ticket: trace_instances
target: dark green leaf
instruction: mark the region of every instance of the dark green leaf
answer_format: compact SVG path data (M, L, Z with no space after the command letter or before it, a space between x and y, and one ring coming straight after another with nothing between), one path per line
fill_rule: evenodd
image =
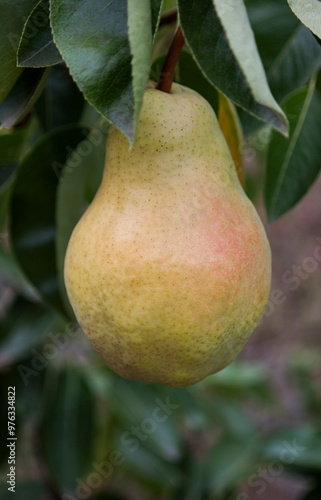
M50 24L49 15L49 0L40 0L27 19L20 42L17 55L18 66L23 67L42 67L54 65L62 61L61 56L53 40Z
M200 0L191 4L188 0L179 0L180 18L183 31L188 44L197 62L209 81L234 102L258 118L267 122L285 135L287 131L287 122L285 116L270 92L262 64L258 54L254 38L243 2L231 5L227 4L225 0Z
M90 103L94 105L99 112L123 131L131 141L133 140L143 95L149 75L152 45L151 9L149 0L136 1L112 0L107 3L102 0L94 0L80 3L76 0L65 2L61 0L51 0L51 18L54 40L67 64L74 79Z
M72 231L91 202L101 182L104 165L107 132L108 126L106 122L92 130L86 139L80 143L68 160L62 176L60 179L57 195L57 206L56 210L57 230L57 263L58 275L61 291L66 307L71 308L67 296L63 276L64 260L67 247Z
M163 0L151 0L151 10L152 28L152 32L154 36L155 37L159 22L162 10L163 2Z
M8 251L4 249L2 245L0 245L0 266L2 278L3 278L5 283L7 283L22 295L34 300L37 298L36 294L34 290L27 281L23 275L13 255Z
M300 23L296 17L289 8L286 1L274 0L247 0L245 3L260 55L262 59L265 69L269 69L271 65L282 50ZM270 28L273 27L273 35Z
M60 321L59 317L53 312L36 303L31 303L19 297L7 312L4 320L0 323L1 327L0 350L0 367L2 368L17 362L25 357L30 352L32 348L40 344L45 338Z
M279 134L273 133L268 152L265 191L265 202L269 221L272 222L294 206L305 194L315 180L321 168L321 143L320 139L321 127L321 99L315 90L315 81L312 81L309 87L296 92L285 101L284 108L290 123L290 137L288 141Z
M0 164L8 164L16 162L20 159L21 154L27 131L26 126L20 129L8 130L0 130Z
M11 234L13 249L21 267L26 275L46 301L60 311L64 311L60 297L56 266L55 241L56 236L55 217L56 192L59 176L68 155L84 137L84 130L78 127L64 127L44 136L24 159L19 167L12 195L11 214Z
M44 90L36 104L35 108L38 116L45 131L51 130L60 126L78 122L82 113L84 105L84 97L70 76L68 69L65 65L57 65L52 68Z
M23 119L33 106L40 95L43 89L49 74L49 70L39 69L25 69L12 89L4 100L0 105L0 127L11 127Z
M22 71L21 69L16 67L16 54L21 34L26 18L37 2L37 0L17 0L13 1L9 0L0 0L0 10L1 14L0 19L0 50L1 68L0 91L0 102L4 99L18 78Z
M50 390L43 395L43 410L40 423L40 436L47 465L54 480L63 491L74 492L78 486L77 478L81 478L91 471L92 463L94 459L95 415L96 404L94 396L87 383L83 372L76 368L69 367L66 371L61 371L57 374L58 380L50 384Z
M295 90L308 84L311 78L321 66L321 47L317 42L315 38L310 31L305 26L300 26L295 32L283 49L269 71L269 83L274 96L280 102L290 93Z
M321 5L320 0L309 0L308 2L303 0L287 0L290 7L295 14L301 21L304 24L318 37L321 39L321 22L320 24L321 16Z
M8 220L9 205L13 183L13 176L10 176L4 184L0 185L0 232L6 227Z

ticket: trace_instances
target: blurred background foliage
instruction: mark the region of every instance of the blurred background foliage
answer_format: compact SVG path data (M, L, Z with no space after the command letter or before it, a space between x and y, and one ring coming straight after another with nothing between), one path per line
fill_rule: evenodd
M274 377L262 347L250 347L238 360L221 372L188 389L173 389L163 386L123 380L113 373L93 350L75 322L63 285L63 263L66 246L72 229L93 198L101 180L108 125L84 99L62 62L48 70L35 69L23 88L16 88L13 98L0 107L0 115L7 126L0 130L0 311L1 429L5 436L7 425L7 387L16 386L17 434L17 500L40 500L89 498L93 500L157 499L212 500L285 498L276 488L283 477L288 478L287 499L321 500L321 444L320 339L295 354L280 346L284 372L280 380ZM280 0L248 0L246 4L260 54L274 95L284 107L290 109L289 118L296 124L295 102L306 99L314 75L313 92L321 92L320 78L315 78L321 65L320 46L308 29L301 25L286 3ZM284 148L283 139L275 134L272 153L267 153L272 130L245 112L238 109L244 135L244 170L247 192L262 214L264 172L273 167L278 150ZM188 51L183 50L175 80L200 92L218 113L219 96L203 75ZM161 27L155 41L151 78L157 80L176 25L174 21ZM7 489L7 447L0 448L1 498L5 500L12 495ZM259 330L278 348L278 338L273 334L274 322L267 318ZM265 202L271 217L276 219L284 209L272 204L266 187ZM291 415L283 409L290 391L296 396ZM319 172L313 165L305 190L309 188ZM309 208L314 218L320 220L320 212L311 203ZM277 249L279 233L276 229L272 250ZM164 11L175 6L175 1L165 1ZM296 310L293 304L291 321L296 321ZM281 274L277 264L275 272Z

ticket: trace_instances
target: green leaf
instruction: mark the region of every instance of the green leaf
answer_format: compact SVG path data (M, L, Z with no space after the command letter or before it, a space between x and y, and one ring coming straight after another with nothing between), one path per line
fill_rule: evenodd
M151 13L152 29L153 37L155 38L160 19L162 11L163 5L163 0L151 0Z
M272 222L294 206L305 194L316 178L320 170L321 164L321 143L320 139L321 127L321 99L315 90L315 79L308 87L296 92L285 101L283 106L290 123L290 137L288 141L278 134L273 133L268 152L265 188L265 202L269 221Z
M28 127L18 128L19 129L8 130L4 129L0 131L0 164L9 165L12 163L17 162L20 158L28 131ZM2 178L1 174L0 185Z
M19 297L13 304L7 312L4 320L0 322L1 328L0 351L0 368L8 367L8 366L21 360L30 352L32 348L40 344L44 339L61 321L57 314L36 303L29 302Z
M182 445L178 430L176 413L180 406L177 401L167 393L165 397L160 396L152 386L133 381L129 382L119 377L115 379L114 392L114 402L118 411L117 412L123 423L125 431L134 427L139 429L141 434L144 446L157 455L170 462L173 462L180 458L182 450ZM169 402L177 406L176 410L170 410L171 414L166 414L162 408L162 404L158 401L165 403L169 396ZM161 421L154 418L154 414L155 408L160 410L161 417Z
M239 0L234 0L233 5L223 0L200 0L191 4L189 0L179 0L180 21L187 42L197 62L209 81L236 104L240 106L258 118L267 122L286 135L288 129L286 117L274 99L269 89L264 70L257 49L254 37L243 1Z
M72 79L66 66L61 64L52 67L50 74L43 92L35 106L38 117L45 131L53 130L55 128L73 123L77 123L81 116L85 103L83 95L78 88Z
M54 65L62 61L61 56L55 44L54 43L51 31L49 15L49 0L40 0L33 10L30 14L25 24L19 46L17 55L18 67L44 67Z
M321 66L321 48L312 33L305 26L299 26L287 43L272 66L268 74L270 87L276 99L280 102L289 94L293 91L308 84L310 80L315 73Z
M246 439L242 439L236 440L230 436L226 436L220 439L215 445L210 455L206 461L206 472L208 488L212 493L221 494L225 491L230 491L239 485L246 479L256 470L259 457L259 448L260 442L258 436L252 435L250 440Z
M283 462L285 466L294 471L312 475L320 476L321 468L321 458L320 454L321 438L320 430L311 426L300 426L302 427L284 430L277 432L267 438L263 444L261 454L263 459L271 461L276 460Z
M84 130L79 127L64 127L46 135L39 141L31 152L24 158L19 167L13 189L10 218L11 222L11 237L13 249L19 263L25 274L47 303L64 313L59 290L56 267L55 240L56 236L55 213L56 192L59 175L68 155L84 137Z
M288 0L288 4L296 16L300 19L302 23L306 25L315 35L321 39L321 5L320 0Z
M296 29L300 24L297 18L288 7L286 1L274 0L247 0L245 3L260 55L264 66L267 71L270 67ZM273 27L273 35L270 28Z
M178 66L178 73L175 81L194 90L204 97L211 105L216 113L218 115L218 93L216 89L211 85L198 66L190 53L183 51L182 52L179 59Z
M16 53L24 23L26 18L37 2L36 0L15 0L14 2L10 0L0 0L0 9L1 13L0 20L0 52L1 68L0 91L0 102L4 99L18 78L22 71L22 70L16 67Z
M13 288L21 294L29 299L34 300L38 298L34 290L27 281L23 274L12 253L4 249L2 245L0 245L0 264L1 274L4 282L9 284Z
M77 479L85 476L86 472L91 472L91 465L94 458L95 416L96 400L86 380L85 374L79 369L71 367L66 370L57 373L58 380L52 383L50 378L47 382L50 386L50 390L45 386L43 397L43 409L41 413L40 430L40 436L46 460L46 464L52 476L61 490L74 492L78 486Z
M127 474L133 475L135 479L142 483L150 483L156 486L164 488L164 484L168 488L179 485L182 481L183 478L181 473L178 468L162 459L156 454L150 451L141 445L133 453L127 443L122 440L121 436L117 436L116 445L121 452L125 460L123 467L127 470Z
M6 227L8 220L9 205L10 203L11 194L13 183L13 176L10 176L4 184L0 185L0 232Z
M152 49L151 13L150 0L127 0L128 16L128 34L132 57L132 82L134 94L134 131L133 136L129 139L134 139L136 129L138 124L139 114L143 100L143 97L148 79L151 65Z
M64 260L67 247L72 231L91 202L101 182L104 165L105 154L108 125L105 121L93 129L85 140L78 145L74 152L70 156L67 162L62 176L61 176L57 192L56 220L57 222L57 241L56 239L58 276L61 293L66 306L70 311L70 305L65 288L63 270L64 272Z
M143 95L148 79L151 59L152 41L151 13L150 2L146 0L138 2L131 0L127 3L123 0L112 0L107 3L102 0L93 0L89 2L51 0L51 21L54 39L63 57L70 69L71 74L89 102L105 117L124 132L131 142L134 138L136 125Z
M38 69L28 69L23 71L23 72L7 96L0 105L0 123L1 127L11 127L16 124L24 118L33 106L39 97L45 85L50 70Z

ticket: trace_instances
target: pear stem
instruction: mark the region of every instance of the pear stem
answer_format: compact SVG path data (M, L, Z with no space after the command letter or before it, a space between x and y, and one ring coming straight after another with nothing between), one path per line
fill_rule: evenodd
M162 15L160 20L159 27L163 26L167 24L171 24L171 23L176 21L178 16L178 12L176 7L173 8L167 11L163 14Z
M163 66L161 74L158 82L157 89L166 93L170 93L179 56L185 42L185 39L181 27L179 26L176 32L172 43Z

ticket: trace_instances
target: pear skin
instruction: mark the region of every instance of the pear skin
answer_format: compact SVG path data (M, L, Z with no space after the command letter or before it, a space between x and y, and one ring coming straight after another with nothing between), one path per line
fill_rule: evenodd
M107 141L106 162L102 183L93 201L73 231L65 257L65 282L69 298L80 325L94 347L113 370L123 377L181 387L189 386L222 369L236 357L251 335L263 314L269 296L271 275L271 253L264 229L256 211L241 187L230 153L212 108L198 93L174 83L170 94L158 91L152 83L145 93L135 140L130 150L127 138L116 128L111 125Z

